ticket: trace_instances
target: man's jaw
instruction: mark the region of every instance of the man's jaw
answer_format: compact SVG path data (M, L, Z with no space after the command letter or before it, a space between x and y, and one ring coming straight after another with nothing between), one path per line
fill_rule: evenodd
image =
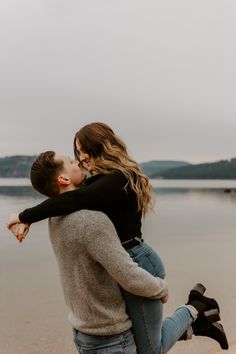
M89 175L88 176L92 174L92 171L90 161L86 162L84 161L80 163L82 164L81 165L83 169L83 172L87 174L85 175Z

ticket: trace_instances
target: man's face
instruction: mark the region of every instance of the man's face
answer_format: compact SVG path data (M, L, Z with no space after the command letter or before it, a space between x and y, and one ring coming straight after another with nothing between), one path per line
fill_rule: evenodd
M70 159L68 156L67 156L56 154L55 157L55 161L62 161L64 166L63 170L61 174L66 177L70 179L70 183L75 187L77 188L83 182L85 178L86 177L84 172L83 171L80 166L80 162L75 160Z

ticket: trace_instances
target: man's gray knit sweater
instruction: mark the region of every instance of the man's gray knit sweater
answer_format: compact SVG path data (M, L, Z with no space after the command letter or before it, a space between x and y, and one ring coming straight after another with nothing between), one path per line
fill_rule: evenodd
M122 247L113 225L108 217L103 212L82 210L66 216L51 218L49 222L50 237L58 263L66 303L70 311L69 319L73 327L86 334L93 335L114 335L125 331L131 328L131 322L125 310L125 304L120 291L119 285L129 292L145 297L157 299L161 298L167 294L166 282L159 278L155 278L136 264Z

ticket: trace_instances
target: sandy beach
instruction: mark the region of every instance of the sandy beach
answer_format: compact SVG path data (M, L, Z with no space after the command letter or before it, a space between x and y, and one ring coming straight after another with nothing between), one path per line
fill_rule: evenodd
M206 198L201 196L182 195L174 197L165 195L159 197L159 213L149 217L144 224L143 230L147 242L153 245L161 255L165 263L170 295L169 301L165 306L165 316L169 314L186 301L190 289L197 282L201 282L207 286L206 296L216 296L221 308L221 316L231 347L228 353L236 353L236 289L235 276L236 262L235 251L236 247L235 232L236 223L234 213L235 200L221 199L214 200L214 195L207 198L199 209L199 198ZM0 274L1 278L0 309L1 316L0 327L0 354L77 354L73 343L71 327L67 319L67 311L64 301L55 258L48 238L47 221L42 222L32 225L30 235L21 245L5 229L5 221L12 210L12 200L7 198L2 201L1 230L1 243ZM171 354L216 354L221 353L219 345L214 341L204 337L195 337L190 341L177 343L170 351ZM26 200L15 201L15 210L33 204ZM192 216L196 211L196 219Z
M229 350L227 351L225 351L217 349L211 351L205 354L214 354L225 353L227 352L227 354L235 354L236 352L236 343L231 343Z

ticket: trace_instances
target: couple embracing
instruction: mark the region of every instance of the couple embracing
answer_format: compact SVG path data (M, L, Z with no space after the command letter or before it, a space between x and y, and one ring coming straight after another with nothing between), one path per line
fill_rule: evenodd
M74 143L75 160L51 151L42 152L33 163L30 176L33 187L48 198L40 204L10 217L8 227L20 242L26 237L31 223L49 218L49 232L51 241L58 263L65 300L69 310L69 320L72 325L75 345L80 353L93 354L117 353L137 354L166 354L177 341L190 339L192 335L208 337L218 342L222 349L228 349L227 339L220 318L220 310L217 300L204 296L205 288L202 284L196 284L190 292L185 304L181 305L173 314L163 319L163 306L168 300L168 291L163 263L159 255L144 241L141 230L142 219L152 207L152 189L148 179L142 172L138 164L129 155L123 142L106 123L96 122L84 126L75 134ZM86 176L85 169L89 172L90 177Z

